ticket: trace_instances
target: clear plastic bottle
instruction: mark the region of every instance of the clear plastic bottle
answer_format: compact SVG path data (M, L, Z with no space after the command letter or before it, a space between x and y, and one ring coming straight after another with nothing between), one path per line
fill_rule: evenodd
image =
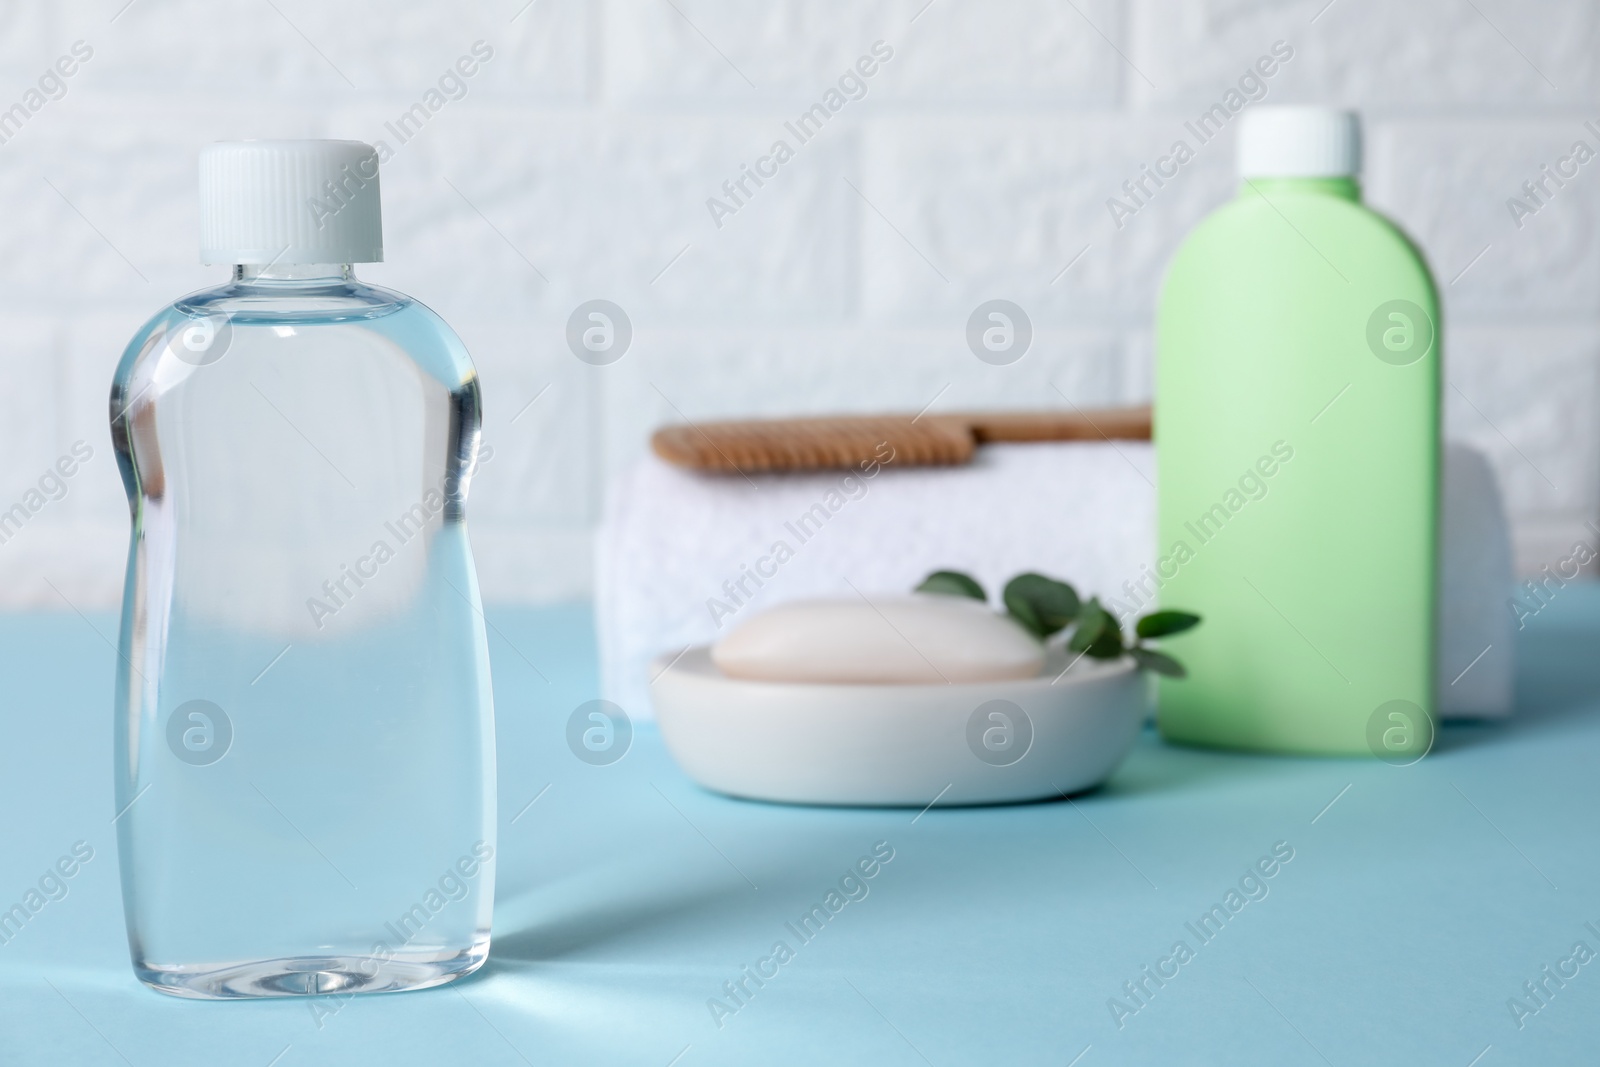
M134 971L148 986L184 997L221 998L400 990L439 984L476 970L488 953L494 872L495 774L492 708L485 634L463 508L480 438L479 384L464 346L437 316L412 299L357 282L349 264L382 259L376 156L371 147L351 141L218 143L201 153L202 259L233 265L233 280L165 307L130 341L110 394L113 437L133 513L116 698L116 819L126 920Z

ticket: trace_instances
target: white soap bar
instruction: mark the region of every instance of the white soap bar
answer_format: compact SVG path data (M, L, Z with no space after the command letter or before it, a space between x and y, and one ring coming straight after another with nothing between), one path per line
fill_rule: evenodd
M924 594L907 596L796 601L783 604L745 622L712 648L712 660L722 673L733 678L786 682L937 684L1029 678L1040 674L1046 657L1042 643L1008 617L975 600L953 596Z

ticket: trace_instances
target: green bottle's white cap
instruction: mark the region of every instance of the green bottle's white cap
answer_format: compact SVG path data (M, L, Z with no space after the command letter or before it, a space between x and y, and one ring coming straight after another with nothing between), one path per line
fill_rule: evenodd
M1316 106L1265 106L1248 108L1241 117L1237 143L1237 164L1240 178L1305 178L1357 176L1361 169L1361 143L1359 117L1355 112Z
M215 142L202 150L199 157L201 262L207 263L245 264L376 263L383 259L377 152L369 145L356 141L321 140Z

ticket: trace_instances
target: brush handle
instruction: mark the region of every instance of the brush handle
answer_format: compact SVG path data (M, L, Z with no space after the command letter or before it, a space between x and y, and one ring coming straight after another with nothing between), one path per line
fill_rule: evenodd
M1152 409L1146 406L1103 409L1077 409L1069 411L968 413L938 416L966 427L978 443L1078 440L1151 440Z

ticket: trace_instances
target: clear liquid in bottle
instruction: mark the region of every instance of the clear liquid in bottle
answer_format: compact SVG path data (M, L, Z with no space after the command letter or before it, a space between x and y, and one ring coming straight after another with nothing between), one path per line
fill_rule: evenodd
M435 985L474 971L487 956L493 894L495 798L493 721L485 633L463 511L481 427L477 378L463 345L440 319L414 300L357 282L348 263L373 257L346 230L377 227L376 157L352 142L249 142L211 147L202 161L203 234L224 245L249 244L251 224L285 247L312 246L257 267L253 244L239 248L233 281L166 307L128 345L110 397L114 441L132 509L133 531L122 619L116 714L116 821L132 966L146 984L179 996L219 998L400 990ZM301 218L216 218L206 198L228 195L298 208L300 172L370 161L370 220L357 198L308 238ZM322 262L282 262L344 251Z

